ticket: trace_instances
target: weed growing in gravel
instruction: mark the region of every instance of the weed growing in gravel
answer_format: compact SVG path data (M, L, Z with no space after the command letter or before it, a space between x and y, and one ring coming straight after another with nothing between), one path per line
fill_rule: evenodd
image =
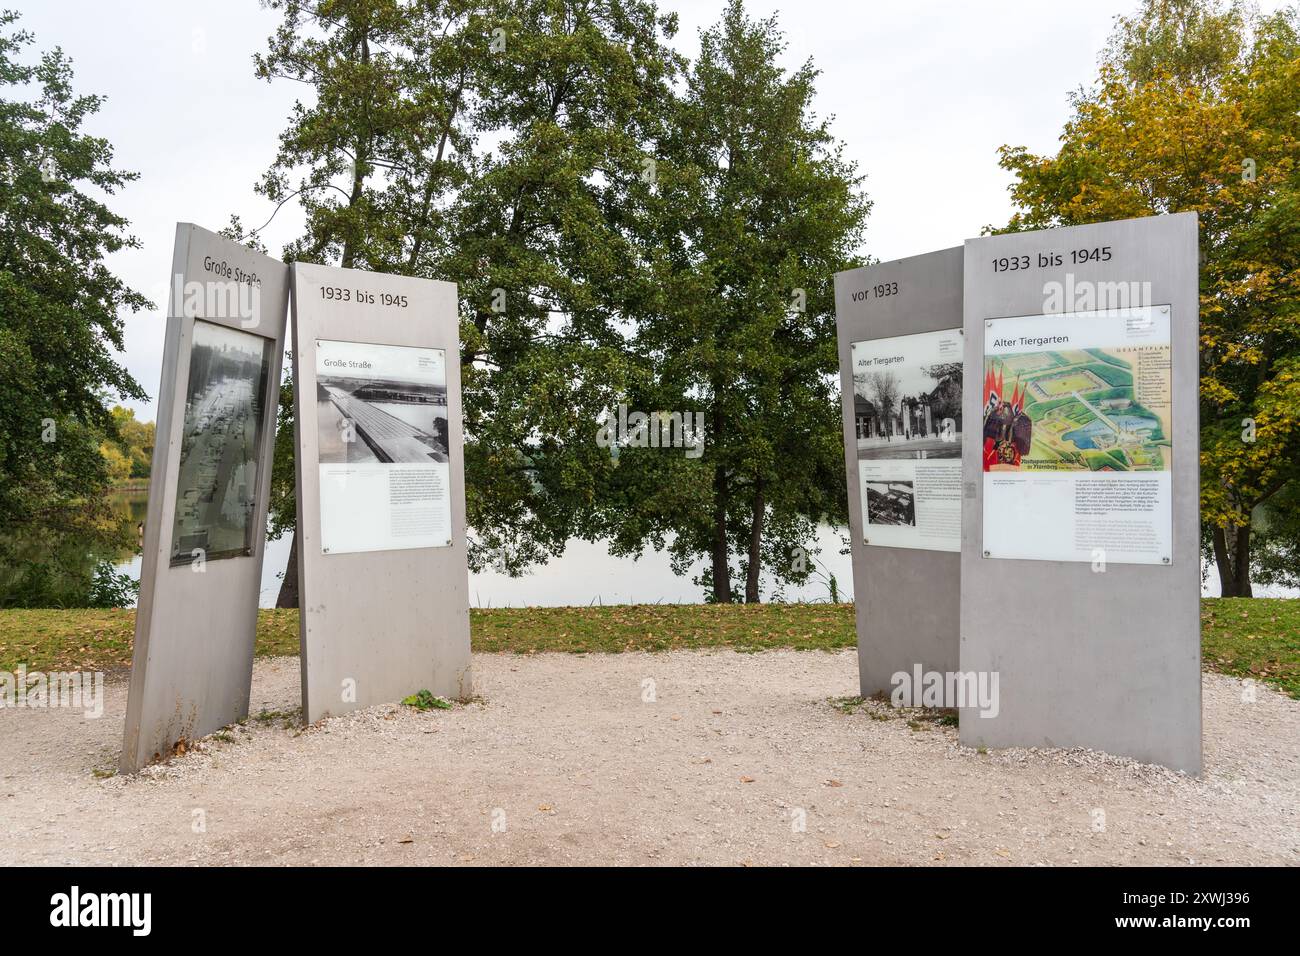
M402 704L421 711L436 709L444 710L452 708L452 703L444 698L433 695L428 689L422 689L416 693L403 699Z
M830 698L829 702L834 708L847 715L862 712L872 720L883 721L898 719L905 719L912 730L923 730L927 724L954 728L958 726L957 710L950 708L897 708L893 706L888 695L881 693L870 698L856 697Z

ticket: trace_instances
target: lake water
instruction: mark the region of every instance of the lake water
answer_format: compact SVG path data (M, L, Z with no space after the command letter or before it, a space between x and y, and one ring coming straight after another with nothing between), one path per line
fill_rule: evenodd
M605 544L573 539L562 556L518 579L492 571L470 575L469 595L471 607L570 606L604 604L702 603L704 591L690 580L705 567L701 562L682 577L673 572L666 553L649 551L639 559L611 556ZM819 527L814 546L821 549L812 562L816 571L807 585L785 588L786 601L826 602L829 598L828 578L835 576L840 601L852 601L853 587L850 555L840 553L845 532L826 525ZM274 607L290 549L290 537L267 541L260 596L261 607ZM1300 589L1256 587L1257 597L1298 597ZM1202 594L1209 597L1220 594L1217 574L1212 567L1204 578ZM137 555L119 562L118 568L138 580L142 559ZM143 517L144 496L132 502L132 514ZM766 601L772 598L772 581L764 579L761 598Z
M690 580L704 568L699 564L685 576L674 575L667 554L648 551L640 560L610 556L605 544L572 540L563 556L518 579L492 571L470 574L469 596L472 607L575 606L602 604L702 603L704 591ZM828 601L827 571L836 576L840 601L852 600L851 560L848 555L840 556L841 541L832 527L820 528L816 543L823 551L815 557L816 574L808 584L798 588L786 587L786 601ZM261 587L260 606L274 607L290 548L290 540L288 536L267 542ZM138 581L141 562L138 554L118 567ZM762 594L764 601L771 597L771 582L765 580Z

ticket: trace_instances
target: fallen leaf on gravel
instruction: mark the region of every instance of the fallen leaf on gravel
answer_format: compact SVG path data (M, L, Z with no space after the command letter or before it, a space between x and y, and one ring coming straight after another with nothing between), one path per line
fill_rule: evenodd
M839 848L841 845L841 843L837 841L829 841L824 844L827 848L832 849Z
M542 804L537 809L542 812L549 812L553 809L551 805Z
M408 837L397 841L400 844L411 844L414 842L413 838Z
M739 778L741 783L750 783L754 782L755 778L747 776L742 776Z
M825 781L825 785L831 787L842 787L843 785L841 781L833 779L829 779Z

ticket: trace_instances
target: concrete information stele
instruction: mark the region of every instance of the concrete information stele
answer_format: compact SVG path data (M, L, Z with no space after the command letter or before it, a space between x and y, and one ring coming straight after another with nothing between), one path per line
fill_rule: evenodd
M295 263L292 272L303 707L305 721L399 699L423 689L450 699L467 699L471 690L457 299L453 283Z
M150 486L121 770L128 773L171 751L178 742L206 735L248 714L276 412L288 295L288 270L284 264L189 223L177 227Z
M955 248L836 273L834 280L856 623L861 694L889 693L917 671L947 673L957 670L959 653L962 391L964 355L962 325L963 249Z
M963 449L963 527L961 623L961 671L997 677L1000 699L995 713L960 710L960 738L966 746L1091 748L1198 774L1201 768L1200 574L1198 387L1198 224L1194 212L968 240L965 265L966 419L982 423L978 441L971 433Z

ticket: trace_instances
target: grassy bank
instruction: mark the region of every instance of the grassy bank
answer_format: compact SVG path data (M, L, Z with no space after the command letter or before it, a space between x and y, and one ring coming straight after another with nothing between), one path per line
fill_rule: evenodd
M852 605L765 605L753 606L659 605L471 610L471 631L474 650L482 652L534 653L539 652L598 653L727 647L744 652L778 648L831 650L855 646ZM1300 599L1205 599L1202 604L1202 637L1205 666L1236 676L1266 681L1300 700ZM11 670L22 663L39 670L117 670L130 665L134 613L128 610L0 610L0 670ZM292 610L259 611L258 655L293 655L298 653L297 612Z

